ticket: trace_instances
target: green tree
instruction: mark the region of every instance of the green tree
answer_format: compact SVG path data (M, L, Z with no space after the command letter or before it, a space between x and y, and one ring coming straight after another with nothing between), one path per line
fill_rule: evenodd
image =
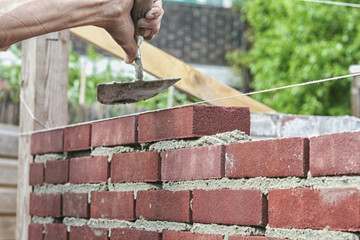
M237 70L245 66L250 68L253 78L251 86L255 90L262 90L336 76L349 74L349 65L360 64L360 8L355 8L290 0L254 0L250 1L238 0L238 4L244 13L244 18L251 26L247 33L247 39L252 45L251 51L245 52L234 51L228 54L228 60ZM351 78L312 85L299 87L263 94L254 95L254 98L266 104L280 112L287 113L319 115L341 115L350 114L350 90ZM358 3L358 0L337 0L343 2Z

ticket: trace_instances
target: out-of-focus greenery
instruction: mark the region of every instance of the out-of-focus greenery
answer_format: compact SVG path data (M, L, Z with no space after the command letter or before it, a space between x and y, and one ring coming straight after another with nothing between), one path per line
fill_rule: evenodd
M244 20L248 21L251 27L247 32L247 39L252 45L251 51L245 52L234 51L226 55L229 61L237 70L244 66L249 67L253 76L251 87L255 90L260 90L349 74L349 65L360 64L360 8L355 8L290 0L253 0L249 1L237 0L236 4L244 13ZM352 79L346 79L306 86L299 87L263 94L253 95L256 99L280 112L287 113L319 115L343 115L351 113L350 104L350 87ZM343 2L358 3L358 0L337 0Z

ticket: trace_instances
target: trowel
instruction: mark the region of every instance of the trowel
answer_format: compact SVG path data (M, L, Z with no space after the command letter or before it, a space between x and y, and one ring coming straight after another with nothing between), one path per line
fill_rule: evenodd
M179 78L163 79L159 80L149 81L143 81L143 68L141 58L140 50L140 46L142 41L142 37L139 32L137 25L138 20L146 16L145 15L152 7L153 0L135 0L134 5L131 12L132 18L135 24L135 35L137 39L138 47L138 53L137 57L135 61L135 77L134 81L130 82L115 82L100 84L97 85L97 98L100 103L107 104L119 104L132 103L151 98L168 88L181 79Z

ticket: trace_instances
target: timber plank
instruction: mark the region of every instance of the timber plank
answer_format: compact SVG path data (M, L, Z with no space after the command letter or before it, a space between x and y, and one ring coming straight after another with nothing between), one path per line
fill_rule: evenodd
M17 185L17 172L18 164L17 160L13 159L1 158L0 156L0 185L4 185L15 186Z
M0 216L0 240L14 240L15 238L15 234L16 218L15 216Z
M15 126L4 124L0 124L0 156L3 156L16 158L18 154L18 144L19 132L19 128Z
M16 198L17 190L16 188L0 188L0 215L15 215L16 213L16 202L17 196Z
M208 100L232 96L241 95L242 93L200 72L189 65L157 48L146 42L141 45L142 58L144 69L145 70L158 78L166 78L179 77L183 79L174 85L176 88L197 98L203 100ZM104 29L92 26L86 26L71 29L70 32L75 36L117 57L124 59L124 52ZM209 103L214 105L235 106L248 106L252 112L274 112L274 110L267 106L247 96L236 96L238 97L229 98L211 102Z

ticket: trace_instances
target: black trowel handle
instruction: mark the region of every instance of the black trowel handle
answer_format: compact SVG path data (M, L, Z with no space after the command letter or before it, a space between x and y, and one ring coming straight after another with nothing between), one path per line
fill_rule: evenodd
M153 0L134 0L134 4L132 9L131 11L131 15L135 25L135 35L136 37L140 35L140 31L137 25L137 21L138 23L139 19L144 18L147 12L151 10L153 2Z

